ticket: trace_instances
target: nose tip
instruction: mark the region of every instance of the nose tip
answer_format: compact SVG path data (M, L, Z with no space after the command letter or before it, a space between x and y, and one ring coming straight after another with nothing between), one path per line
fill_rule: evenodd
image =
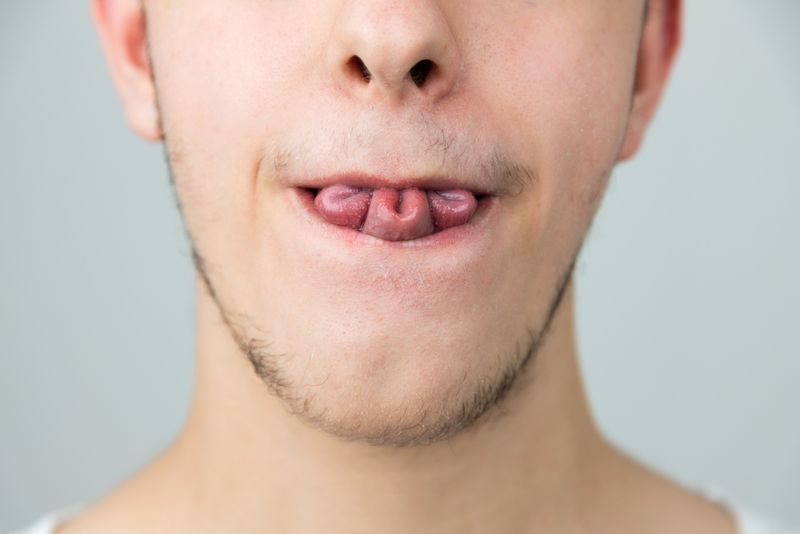
M460 60L448 22L436 3L430 0L383 1L378 0L352 0L344 6L337 19L331 51L331 62L336 80L347 93L364 98L387 98L395 100L415 94L434 100L441 98L450 92L457 79Z

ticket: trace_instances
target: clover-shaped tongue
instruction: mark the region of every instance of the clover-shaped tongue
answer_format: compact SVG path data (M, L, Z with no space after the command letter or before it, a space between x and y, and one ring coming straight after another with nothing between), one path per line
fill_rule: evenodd
M315 199L315 206L324 219L330 223L355 229L384 240L396 241L417 239L447 228L467 223L477 209L477 201L473 193L467 190L427 191L417 188L396 189L392 188L373 189L338 184L320 189Z

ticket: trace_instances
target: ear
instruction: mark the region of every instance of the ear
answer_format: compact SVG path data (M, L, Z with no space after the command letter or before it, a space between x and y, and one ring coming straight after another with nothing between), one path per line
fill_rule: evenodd
M647 126L654 114L664 88L681 40L681 20L682 4L681 0L650 0L640 41L631 107L624 141L618 157L620 161L631 158L637 151L642 141Z
M146 19L142 0L91 0L91 14L102 43L115 87L121 99L128 124L137 135L148 141L158 141L162 137L155 89L147 47Z

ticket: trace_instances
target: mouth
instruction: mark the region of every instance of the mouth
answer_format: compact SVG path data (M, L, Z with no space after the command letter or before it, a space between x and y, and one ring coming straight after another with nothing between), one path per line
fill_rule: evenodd
M468 184L445 178L425 178L388 181L379 177L363 175L332 176L289 187L306 220L333 236L343 238L353 245L367 245L399 248L444 246L477 237L488 223L499 202L499 196L489 191L470 188Z

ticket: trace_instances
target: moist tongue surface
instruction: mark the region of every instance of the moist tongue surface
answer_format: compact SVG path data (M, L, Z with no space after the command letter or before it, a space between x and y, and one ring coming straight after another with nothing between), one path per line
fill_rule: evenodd
M416 188L410 188L399 190L391 188L370 189L338 184L320 189L314 201L317 209L326 221L336 225L349 227L382 239L394 241L417 239L441 230L466 223L473 215L477 207L477 201L471 192L464 190L438 191L426 191Z
M428 193L428 197L434 224L438 230L461 225L468 222L477 209L477 200L472 192L465 190L450 190L448 191L433 191Z
M319 213L329 222L336 225L349 227L355 229L361 229L370 205L371 191L349 186L336 184L320 190L315 199L315 205Z
M434 232L434 227L427 195L422 190L414 188L405 189L401 191L389 188L381 188L373 191L370 205L363 225L362 232L385 240L395 241L415 239L426 236Z

